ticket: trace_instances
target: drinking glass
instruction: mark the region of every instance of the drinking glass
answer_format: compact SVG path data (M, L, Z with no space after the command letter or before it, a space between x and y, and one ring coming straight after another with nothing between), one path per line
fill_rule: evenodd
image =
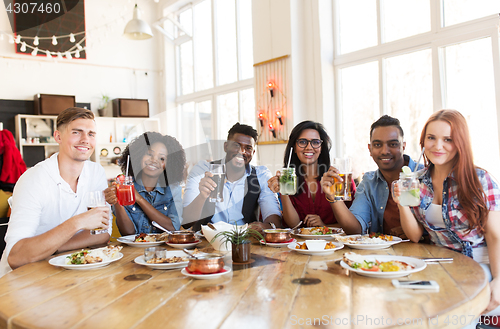
M352 174L352 170L350 158L333 158L332 165L339 171L339 175L343 180L342 182L336 179L334 183L331 188L330 193L334 196L335 200L350 201L352 200L351 190Z
M415 207L420 205L420 183L418 179L418 172L412 172L408 174L401 172L399 179L397 182L400 190L399 202L401 206L411 206ZM394 185L396 182L394 180L391 186L393 195L394 195Z
M87 210L90 210L94 208L99 207L106 206L105 196L104 195L103 191L91 191L86 193L86 198ZM96 235L95 234L107 233L108 231L107 229L101 228L98 228L90 230L90 234Z
M118 202L121 206L132 205L135 203L135 196L133 178L132 176L121 176L117 183L116 192Z
M225 164L210 164L210 171L213 175L212 179L217 185L217 186L210 194L209 198L209 202L222 202L223 200L223 191L225 180Z
M291 167L287 168L283 168L280 170L279 185L280 189L280 193L283 195L295 195L297 192L297 177L295 172L295 168L289 168Z

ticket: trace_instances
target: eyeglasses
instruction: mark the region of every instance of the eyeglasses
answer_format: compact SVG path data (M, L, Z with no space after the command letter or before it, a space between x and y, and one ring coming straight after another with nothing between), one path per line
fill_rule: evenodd
M310 140L306 139L297 139L296 144L301 148L306 148L310 142L312 148L316 149L321 147L323 141L319 139L314 139Z

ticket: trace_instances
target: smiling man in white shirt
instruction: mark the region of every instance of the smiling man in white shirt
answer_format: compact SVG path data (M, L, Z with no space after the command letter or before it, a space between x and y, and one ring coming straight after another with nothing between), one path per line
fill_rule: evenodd
M0 276L27 263L38 261L58 252L108 243L111 232L108 224L110 216L109 207L98 207L88 211L85 202L85 193L92 191L103 191L107 186L104 169L98 164L88 161L96 145L96 130L93 112L82 108L68 108L57 116L57 129L54 133L54 137L59 146L59 152L26 171L17 182L12 196L12 211L5 239L6 245L0 264ZM108 229L107 233L94 235L90 234L90 229L103 228Z

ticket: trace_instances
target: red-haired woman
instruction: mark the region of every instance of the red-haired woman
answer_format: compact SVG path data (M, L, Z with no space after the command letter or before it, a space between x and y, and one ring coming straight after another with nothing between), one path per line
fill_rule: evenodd
M433 243L455 250L471 257L482 265L490 279L491 296L490 303L485 311L491 311L500 305L500 188L488 172L474 165L468 127L465 119L460 112L453 110L440 110L432 115L427 121L423 129L420 140L421 147L425 147L425 162L427 169L422 178L420 194L421 202L419 207L403 207L398 203L403 231L411 241L418 242L424 231L428 232ZM400 193L395 187L395 202Z

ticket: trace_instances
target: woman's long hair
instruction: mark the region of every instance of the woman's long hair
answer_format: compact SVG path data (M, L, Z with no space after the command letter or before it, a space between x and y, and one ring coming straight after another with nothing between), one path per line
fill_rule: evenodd
M454 178L457 182L458 191L457 191L459 203L466 213L470 230L477 228L480 233L484 233L487 218L489 211L486 204L486 196L476 172L476 167L473 162L473 156L468 126L464 116L459 112L455 110L441 110L434 113L427 121L422 131L420 142L422 148L425 140L427 125L432 122L440 120L449 124L451 128L451 138L457 149L457 153L453 161L453 172ZM424 160L426 165L433 165L424 154Z
M331 147L331 140L322 124L311 121L303 121L295 126L291 132L289 137L284 156L284 163L283 167L287 166L292 146L296 151L297 149L296 141L304 130L311 129L318 131L320 138L323 142L321 146L321 151L318 160L318 175L315 179L320 179L330 166L330 158L329 151ZM290 167L294 168L299 179L297 183L301 184L304 179L303 174L301 171L301 163L295 152L293 152L290 163Z
M127 168L127 159L130 154L130 162L128 170L129 176L133 176L135 180L141 174L142 168L142 159L152 145L156 143L160 143L164 144L167 150L167 159L165 169L159 179L160 186L166 186L183 181L186 162L185 153L180 143L173 137L156 132L146 132L136 138L126 147L118 161L123 173L125 173Z

